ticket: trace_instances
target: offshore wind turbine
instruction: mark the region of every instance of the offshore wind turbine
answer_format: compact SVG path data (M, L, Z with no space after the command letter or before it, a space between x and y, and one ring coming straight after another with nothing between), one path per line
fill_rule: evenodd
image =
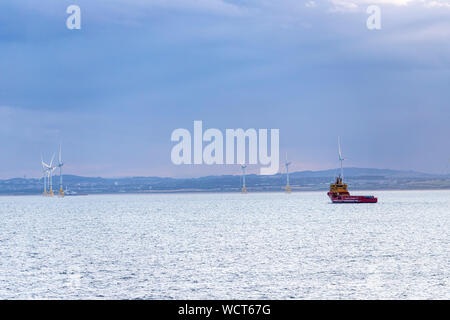
M286 159L285 163L286 171L286 191L287 193L291 193L291 190L289 178L289 166L291 163L292 162L288 162L287 152L286 155Z
M340 136L338 136L338 147L339 157L341 173L340 172L340 177L343 181L344 178L343 167L343 161L345 160L342 155L341 146Z
M59 167L59 190L58 194L60 197L64 197L63 185L62 168L64 164L62 160L61 143L59 147L59 152L58 163L57 167Z
M246 167L248 167L244 164L241 165L242 173L242 188L241 192L243 193L247 193L246 184L245 177L246 179Z

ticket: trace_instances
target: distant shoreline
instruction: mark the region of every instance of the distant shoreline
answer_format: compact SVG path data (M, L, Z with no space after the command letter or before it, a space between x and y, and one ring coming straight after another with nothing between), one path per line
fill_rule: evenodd
M241 194L241 191L226 191L194 190L163 190L159 191L137 192L127 192L105 193L97 193L74 195L67 195L64 197L80 197L102 195L146 195L169 194ZM375 193L379 191L381 192L386 191L424 191L422 192L431 191L450 191L450 188L441 188L415 189L411 188L407 189L401 188L389 188L375 189L366 188L362 189L356 189L352 190L352 194L356 194L361 191L362 192L370 191ZM247 188L248 194L257 193L287 193L283 190L278 191L274 190L252 190L251 188ZM0 197L9 197L32 196L42 196L42 193L29 193L27 194L0 194ZM297 190L293 189L291 193L322 193L326 194L327 190ZM59 196L56 195L52 198L56 198Z
M238 175L207 176L196 178L133 177L112 178L88 177L69 175L63 175L63 188L76 195L89 194L157 194L196 193L239 193L242 187L242 177ZM450 175L444 174L439 175L416 172L385 169L363 168L345 168L345 181L349 186L352 193L381 190L450 190ZM290 173L290 184L293 192L327 192L330 183L334 182L336 175L336 169L318 171L302 171ZM17 178L6 180L0 180L0 194L5 196L40 195L43 190L43 180L36 179ZM248 191L253 193L270 192L285 192L286 174L280 173L276 175L258 175L250 174L246 175L246 186ZM54 179L54 187L59 189L58 181Z

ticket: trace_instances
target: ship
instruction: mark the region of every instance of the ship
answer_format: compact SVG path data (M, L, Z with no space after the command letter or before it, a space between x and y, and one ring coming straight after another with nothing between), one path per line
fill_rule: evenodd
M88 194L81 193L75 192L77 191L68 190L66 186L66 188L64 192L63 191L64 196L87 196Z
M331 199L332 203L377 203L378 199L374 196L371 195L367 196L358 196L360 195L354 196L350 195L348 189L348 185L343 181L344 176L343 163L344 158L342 156L340 138L338 138L339 159L341 166L341 171L339 175L334 183L330 184L330 189L328 193L329 198Z

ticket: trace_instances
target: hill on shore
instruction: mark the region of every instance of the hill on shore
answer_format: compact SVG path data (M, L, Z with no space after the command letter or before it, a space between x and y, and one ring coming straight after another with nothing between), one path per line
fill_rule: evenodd
M196 178L139 177L104 178L100 177L87 177L71 175L63 175L64 188L75 194L130 193L175 192L238 192L241 187L241 177L237 175L207 176ZM369 190L392 189L396 190L423 189L450 189L450 175L441 175L399 170L364 168L345 168L345 181L351 186L352 190ZM329 169L331 170L294 172L290 174L290 183L293 191L303 191L326 190L339 171L338 169ZM10 195L40 194L43 190L43 180L39 179L16 178L5 180L0 180L0 194ZM256 175L252 174L246 176L246 183L248 191L282 191L286 183L286 174L280 174L269 176ZM58 180L55 176L53 182L56 187Z

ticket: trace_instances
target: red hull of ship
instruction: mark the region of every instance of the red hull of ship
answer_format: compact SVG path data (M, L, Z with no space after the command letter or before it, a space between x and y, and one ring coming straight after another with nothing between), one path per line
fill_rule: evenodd
M378 198L371 196L357 196L343 195L335 196L330 192L329 191L328 195L333 203L377 203Z

